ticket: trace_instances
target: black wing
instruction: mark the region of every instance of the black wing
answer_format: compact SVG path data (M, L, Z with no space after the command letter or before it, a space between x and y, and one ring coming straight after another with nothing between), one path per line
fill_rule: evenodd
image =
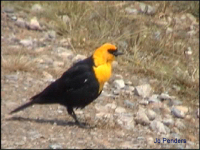
M51 84L40 93L32 98L33 99L40 98L39 103L60 103L64 105L68 105L80 107L83 107L88 104L95 99L99 95L98 91L99 89L99 85L95 77L94 73L92 69L93 68L88 65L84 64L80 64L72 66L69 70L68 70L57 80Z

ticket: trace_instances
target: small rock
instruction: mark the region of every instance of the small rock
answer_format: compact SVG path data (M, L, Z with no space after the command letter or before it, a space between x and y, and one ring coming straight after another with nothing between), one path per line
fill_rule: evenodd
M169 94L163 93L157 97L159 98L159 99L163 101L164 100L171 100L172 99L171 96L167 95Z
M197 114L196 112L198 119L199 117L199 107L197 110Z
M47 72L45 71L43 71L43 74L46 80L49 81L54 81L53 76Z
M27 24L24 20L25 19L20 18L19 17L15 23L15 25L19 26L18 27L24 28L28 25Z
M134 123L133 116L128 114L121 114L123 115L118 115L117 118L117 122L121 127L129 130L134 128Z
M115 95L119 95L120 94L120 90L118 89L116 90L114 90L113 93Z
M74 63L76 63L86 58L86 56L85 55L81 55L79 54L73 58L72 61Z
M42 29L36 17L34 17L34 19L33 17L27 27L28 29L33 30L42 30Z
M151 121L155 119L156 115L156 114L153 110L149 109L146 111L146 114L149 119L150 121L151 119Z
M154 139L153 137L148 137L146 138L147 144L147 145L151 146L155 146Z
M178 119L179 120L176 120L174 124L176 128L177 127L179 129L183 130L187 128L186 127L183 122Z
M59 56L63 58L63 59L67 59L72 60L74 55L72 51L68 52L65 52L59 53Z
M128 107L130 108L134 108L135 104L134 103L129 101L130 100L124 100L124 104Z
M128 7L126 9L125 7L125 12L129 13L130 14L136 14L134 15L138 14L138 10L134 8Z
M132 86L132 82L130 81L126 81L125 84L126 85L130 86L131 84Z
M5 7L3 11L7 13L14 13L14 8L12 7Z
M105 113L105 112L109 112L109 108L105 106L103 106L97 103L96 105L95 103L95 107L97 111Z
M62 67L64 66L64 62L60 61L54 61L53 64L55 67L59 67L57 66Z
M11 16L11 18L13 21L17 21L17 17L15 16Z
M125 86L125 90L131 92L133 92L135 88L132 86Z
M63 149L63 147L61 145L57 144L56 144L49 145L49 148L52 149Z
M122 107L118 107L115 109L115 113L125 113L126 111L126 109Z
M149 103L159 103L161 101L158 99L158 95L157 94L153 94L152 96L148 98Z
M68 15L63 15L62 18L63 22L66 24L70 23L70 19Z
M103 87L105 88L103 89L108 89L109 85L109 83L107 82L105 82Z
M185 117L185 113L182 111L181 111L175 107L172 107L171 112L174 116L180 118L184 118Z
M171 118L164 118L163 121L162 121L164 125L169 126L173 126L174 124L174 120Z
M45 39L50 40L57 38L56 37L56 32L53 30L48 31L45 35Z
M113 115L110 113L102 112L100 112L96 114L95 117L96 120L102 120L107 121L107 120L111 123L113 123Z
M105 105L106 108L111 109L116 109L117 105L114 103L109 103Z
M187 108L189 107L183 106L174 106L175 108L183 112L185 113L183 114L187 114L189 109Z
M166 29L166 33L167 35L172 33L173 31L173 29L169 27Z
M33 12L40 12L42 10L42 6L39 4L34 4L31 9Z
M149 102L148 101L143 99L144 100L140 100L139 103L139 104L144 105L148 105Z
M123 80L121 79L122 80L119 79L117 80L115 80L114 83L113 83L115 88L117 89L121 89L125 87L125 84Z
M150 124L150 122L148 118L145 113L146 112L141 111L140 110L137 114L135 119L136 123L144 125L146 125Z
M150 15L151 15L155 14L156 10L155 7L148 5L148 7L147 14Z
M123 76L119 74L115 74L114 77L115 80L120 79L118 80L123 79Z
M152 90L150 85L148 84L142 84L144 85L136 86L134 92L134 93L139 96L146 97L147 97L151 94Z
M113 61L112 64L112 65L113 68L117 68L118 66L118 62L117 61Z
M166 131L163 123L159 121L155 120L151 122L150 127L153 131L166 134L167 132Z
M29 47L33 45L33 43L32 39L23 39L25 40L21 40L20 43L21 44L26 47Z

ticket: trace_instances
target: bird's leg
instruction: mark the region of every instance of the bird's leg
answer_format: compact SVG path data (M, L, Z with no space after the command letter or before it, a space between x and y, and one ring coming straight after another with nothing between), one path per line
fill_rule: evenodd
M70 116L71 115L74 119L76 124L78 124L80 127L85 128L89 128L87 126L78 121L77 117L73 109L74 108L67 108L67 110Z

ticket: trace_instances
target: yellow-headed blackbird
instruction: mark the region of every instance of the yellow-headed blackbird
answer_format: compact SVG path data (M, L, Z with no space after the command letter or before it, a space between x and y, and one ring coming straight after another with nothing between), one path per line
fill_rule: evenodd
M34 104L51 104L58 103L65 106L67 108L68 114L72 116L77 124L83 127L84 125L79 122L73 109L74 108L83 108L89 104L97 98L101 93L105 82L108 81L111 75L112 68L111 64L114 60L116 56L123 54L118 51L116 47L112 44L106 43L94 51L93 55L83 60L76 63L70 68L58 79L45 88L42 92L30 98L30 101L17 108L10 112L10 114L17 112L21 110Z

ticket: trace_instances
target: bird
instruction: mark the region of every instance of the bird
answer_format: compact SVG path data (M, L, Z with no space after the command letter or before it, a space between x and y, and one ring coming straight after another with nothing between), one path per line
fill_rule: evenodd
M74 119L75 123L81 127L87 127L79 121L74 111L74 109L78 108L83 109L97 98L101 94L103 89L104 83L108 81L111 76L112 72L112 63L118 55L122 55L123 53L119 51L115 45L109 43L105 43L94 51L92 55L82 60L75 63L56 80L47 86L44 90L30 98L29 101L13 110L8 114L12 114L22 110L35 104L59 104L65 106L69 115Z

